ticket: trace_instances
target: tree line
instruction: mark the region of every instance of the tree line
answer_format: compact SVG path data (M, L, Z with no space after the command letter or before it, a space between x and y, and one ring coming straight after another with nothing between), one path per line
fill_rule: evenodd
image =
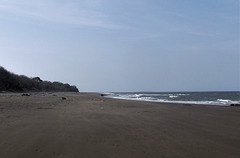
M76 86L72 86L66 83L63 83L55 81L56 82L45 81L41 80L40 77L29 78L29 77L22 75L17 75L8 71L4 67L0 66L0 91L18 92L22 92L26 91L31 92L79 92L79 91Z

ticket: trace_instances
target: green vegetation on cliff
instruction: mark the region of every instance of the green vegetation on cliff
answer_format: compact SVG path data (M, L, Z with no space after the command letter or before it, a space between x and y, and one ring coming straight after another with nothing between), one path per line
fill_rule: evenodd
M78 92L78 90L76 86L71 86L68 84L66 84L59 82L42 81L39 77L30 78L23 75L17 75L8 71L4 68L0 66L0 91L20 92L26 91L35 92Z

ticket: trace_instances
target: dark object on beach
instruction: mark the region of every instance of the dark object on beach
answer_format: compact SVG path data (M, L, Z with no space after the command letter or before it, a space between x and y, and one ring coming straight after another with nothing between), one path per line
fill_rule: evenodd
M105 94L101 94L101 96L105 96Z
M62 97L62 100L66 100L66 97Z
M22 96L30 96L32 94L24 93L23 92Z
M47 108L43 107L40 107L36 109L52 109L54 108L49 108L45 107Z
M240 106L240 104L232 104L229 106Z

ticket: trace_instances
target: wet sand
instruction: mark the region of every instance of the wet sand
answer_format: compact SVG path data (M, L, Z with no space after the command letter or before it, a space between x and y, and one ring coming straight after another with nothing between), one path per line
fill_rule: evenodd
M29 96L23 96L19 93L0 93L0 158L62 158L162 158L211 158L215 157L220 158L236 158L240 157L240 107L203 106L199 105L181 104L174 104L143 102L112 99L101 97L100 94L88 93L34 93ZM64 101L62 97L66 98Z

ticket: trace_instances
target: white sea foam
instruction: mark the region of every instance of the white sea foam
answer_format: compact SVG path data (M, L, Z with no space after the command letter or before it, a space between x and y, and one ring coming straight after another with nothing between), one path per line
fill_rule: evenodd
M176 95L169 95L169 98L178 98L178 96Z
M138 98L142 96L144 94L134 94L134 96Z
M221 102L230 103L231 101L232 100L221 99L217 99L217 101Z
M119 94L110 93L107 97L119 99L134 100L142 101L159 102L170 103L174 103L193 104L198 104L211 105L215 105L228 106L232 104L240 104L240 100L236 101L234 101L227 99L219 99L221 98L214 100L203 100L199 101L185 100L176 100L176 98L178 98L181 96L187 96L188 98L188 94L190 97L190 94L180 93L164 93L166 94L161 93L157 94L151 93L145 93L147 94L139 93L136 94L132 93L117 93Z

